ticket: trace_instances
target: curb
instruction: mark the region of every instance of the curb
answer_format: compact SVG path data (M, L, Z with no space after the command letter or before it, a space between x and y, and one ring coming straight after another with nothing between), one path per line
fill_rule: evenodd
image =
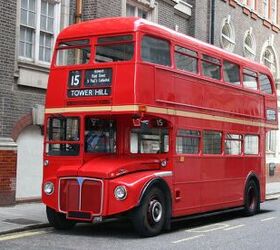
M280 193L274 193L270 194L267 194L265 200L268 201L272 200L276 200L280 198Z
M10 234L21 232L37 229L48 228L46 227L51 227L49 223L43 223L39 224L31 225L19 228L9 230L0 232L0 236Z

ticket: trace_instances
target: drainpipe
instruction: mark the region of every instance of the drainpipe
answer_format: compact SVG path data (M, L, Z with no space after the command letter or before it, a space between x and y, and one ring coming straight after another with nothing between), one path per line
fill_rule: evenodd
M75 19L75 23L79 23L81 22L82 12L82 0L76 0L76 8Z
M209 43L213 44L214 46L214 40L215 24L215 0L210 0L211 2L210 9L211 7L210 12L210 30Z

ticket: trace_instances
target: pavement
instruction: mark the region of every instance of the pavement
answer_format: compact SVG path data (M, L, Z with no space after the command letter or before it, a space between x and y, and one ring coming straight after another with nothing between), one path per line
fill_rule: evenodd
M31 203L19 203L14 206L6 206L0 207L0 235L14 233L34 229L49 227L48 221L46 216L45 207L44 203L38 202L33 202ZM273 183L268 183L266 187L266 200L277 199L280 197L280 182Z

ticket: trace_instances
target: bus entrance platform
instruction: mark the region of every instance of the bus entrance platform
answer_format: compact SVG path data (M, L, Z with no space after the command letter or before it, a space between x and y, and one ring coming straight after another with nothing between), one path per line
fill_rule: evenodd
M49 227L48 221L46 215L45 209L45 205L40 202L24 203L20 202L13 206L6 206L0 207L0 243L1 241L1 236L29 230L42 228ZM267 183L266 190L266 200L277 199L280 197L280 182L276 182L272 183Z

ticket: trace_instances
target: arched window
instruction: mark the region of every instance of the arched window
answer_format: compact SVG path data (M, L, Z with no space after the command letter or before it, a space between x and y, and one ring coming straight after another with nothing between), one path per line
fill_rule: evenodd
M254 60L254 59L256 55L256 41L252 33L252 29L251 29L245 32L244 40L244 44L243 47L244 51L243 52L245 57L249 59Z
M268 67L270 69L276 79L277 73L277 66L275 54L272 47L271 46L267 46L263 54L262 55L262 63Z
M235 35L234 28L232 24L232 22L230 16L229 16L223 20L222 25L220 43L221 41L221 47L228 51L233 51L235 46Z

